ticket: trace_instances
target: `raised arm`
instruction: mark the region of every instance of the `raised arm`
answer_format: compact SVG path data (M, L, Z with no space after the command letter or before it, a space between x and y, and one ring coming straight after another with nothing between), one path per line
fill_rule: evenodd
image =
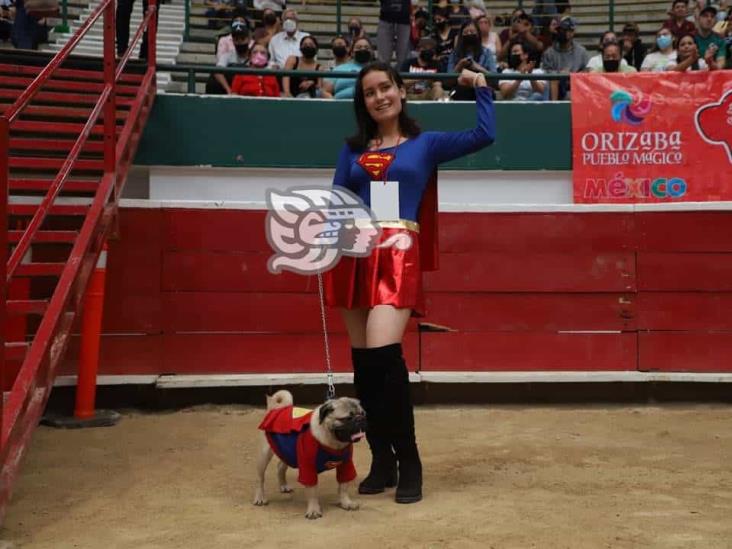
M474 129L452 132L425 132L425 136L428 137L431 156L437 164L456 159L479 150L493 143L496 135L494 108L491 89L487 87L485 77L481 74L466 70L460 76L461 83L466 82L470 85L475 82L477 114L477 125Z

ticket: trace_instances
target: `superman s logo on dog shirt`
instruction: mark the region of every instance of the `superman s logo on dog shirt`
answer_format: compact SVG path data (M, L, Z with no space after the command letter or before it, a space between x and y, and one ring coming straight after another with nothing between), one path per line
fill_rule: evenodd
M390 153L374 152L366 152L360 156L357 162L374 180L382 179L394 159L394 155Z

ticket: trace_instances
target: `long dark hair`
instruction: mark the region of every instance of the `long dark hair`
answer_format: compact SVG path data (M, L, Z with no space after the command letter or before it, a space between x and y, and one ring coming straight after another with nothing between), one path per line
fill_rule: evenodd
M468 53L472 54L473 58L476 62L479 62L483 50L481 34L476 22L470 20L462 25L458 34L457 44L455 49L458 60L464 58ZM478 39L477 44L469 50L464 43L463 31L469 26L473 26L476 31Z
M396 86L400 88L404 88L404 83L398 72L390 64L379 61L367 64L360 72L355 83L354 106L355 114L358 130L356 134L345 141L353 151L359 151L366 150L370 141L377 136L378 126L369 113L365 103L363 88L363 80L365 76L374 71L385 72ZM398 120L400 132L410 138L416 137L422 131L415 120L408 116L406 109L406 99L401 100L401 110Z

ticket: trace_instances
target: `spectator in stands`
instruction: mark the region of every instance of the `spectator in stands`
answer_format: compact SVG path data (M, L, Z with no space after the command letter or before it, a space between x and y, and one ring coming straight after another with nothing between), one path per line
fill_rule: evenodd
M336 35L331 41L331 48L333 55L333 62L331 69L338 67L350 61L348 45L347 39L341 35Z
M272 8L265 8L262 13L261 24L267 35L266 39L266 43L268 46L272 37L281 31L280 19Z
M563 16L571 14L571 5L569 0L555 0L555 5L556 3L558 13Z
M708 50L712 48L715 61L715 65L721 67L725 67L726 55L726 44L723 38L712 31L717 21L717 16L718 10L711 6L706 6L701 11L699 16L697 33L694 38L698 49L699 56L706 59Z
M15 9L13 0L0 0L0 41L5 41L9 40L12 33L13 21L15 14Z
M409 52L411 1L407 0L380 0L380 11L377 32L377 51L380 60L386 63L391 63L392 53L396 50L396 67L401 66Z
M221 56L229 52L233 52L236 50L232 35L233 29L241 30L243 27L250 28L245 18L241 16L235 16L232 20L230 26L231 32L218 38L216 45L216 51L215 51L217 59ZM250 42L249 47L251 48L253 42Z
M551 47L556 40L558 27L561 20L561 16L557 15L550 20L548 25L544 26L538 38L542 45L542 51L545 51Z
M323 82L322 78L301 77L291 77L283 76L283 97L311 98L330 97L330 94L323 89ZM323 71L322 67L316 60L319 44L314 36L309 35L302 38L300 45L300 56L291 56L286 60L285 69L299 71Z
M422 8L418 8L415 12L412 21L410 33L410 43L413 49L418 49L418 44L421 38L430 36L430 32L427 25L429 17L428 11Z
M469 20L460 30L456 46L448 61L447 72L458 73L465 69L479 73L497 72L496 59L492 52L482 46L477 24ZM475 92L473 88L458 85L453 92L451 98L455 100L475 100Z
M481 17L487 15L487 11L483 0L466 0L466 5L471 19L476 20Z
M544 52L542 59L542 68L547 73L571 73L584 71L589 61L589 55L586 49L574 40L576 21L570 16L566 16L561 19L557 32L557 39L550 49ZM559 81L555 80L550 82L550 94L551 100L561 100L570 99L570 90L569 79Z
M617 35L612 31L606 31L601 37L599 46L600 54L591 57L585 70L589 72L603 72L603 63L604 57L603 57L605 46L612 44L618 44L619 46ZM629 66L626 60L622 58L621 63L621 72L631 72L624 69Z
M281 95L279 84L276 77L272 75L255 75L251 74L245 75L240 75L235 76L231 85L231 93L236 95L262 97L278 97ZM255 44L251 49L248 62L248 67L265 69L269 61L269 55L267 47L261 44Z
M656 48L646 56L641 67L641 71L646 72L658 72L666 70L668 65L676 62L677 53L674 46L674 40L673 35L670 30L664 27L657 32L656 41Z
M367 35L363 27L362 21L357 17L352 17L349 22L349 31L350 43L357 39Z
M543 51L543 44L533 33L533 24L530 18L524 10L515 10L512 16L511 25L508 29L504 29L500 35L500 41L502 46L498 56L499 60L507 60L510 43L517 41L521 41L527 44L533 50L539 53Z
M462 4L462 0L449 0L449 5L447 9L447 14L450 27L457 30L470 20L470 15L468 9Z
M554 0L535 0L531 13L534 25L542 30L549 25L551 21L558 13L556 4Z
M480 30L481 40L482 46L492 52L497 59L502 47L498 34L493 29L493 17L485 14L478 17L476 21Z
M448 59L454 48L458 31L450 28L447 16L445 11L439 9L434 11L433 18L433 22L435 29L433 36L436 42L436 59L440 68L440 72L446 72Z
M716 51L712 48L708 48L706 57L702 58L699 51L694 35L685 35L679 40L676 61L668 64L665 70L682 72L702 70L702 71L711 70L717 70L719 67L715 55Z
M603 46L601 56L601 64L598 68L594 68L589 72L602 73L635 73L638 71L635 67L628 65L622 57L622 53L621 46L616 42L608 42Z
M225 20L229 19L233 16L240 16L246 18L246 4L245 0L206 0L205 5L208 8L204 14L209 17L208 26L211 29L222 29L225 25Z
M429 37L425 37L419 40L417 51L417 56L406 60L400 69L400 72L409 73L437 73L439 68L435 57L436 45L434 38ZM408 100L437 100L442 99L445 94L441 82L434 80L409 80L405 79L404 82Z
M263 11L268 9L273 11L277 13L282 12L285 8L286 4L286 0L253 0L253 5L254 9Z
M648 50L639 37L640 34L638 24L629 21L624 27L621 41L623 56L625 60L629 65L634 67L638 70L640 70L644 59Z
M688 12L688 5L687 0L674 0L671 9L669 13L670 17L663 25L663 28L669 29L675 40L677 42L680 37L687 34L695 34L696 30L696 25L692 22L687 20Z
M726 47L726 64L725 68L732 69L732 9L730 9L727 16L727 20L719 23L718 31L721 36L725 37Z
M532 101L541 101L545 99L548 89L546 81L538 80L527 80L508 79L499 81L499 89L504 100ZM510 47L509 51L508 66L502 73L504 77L511 74L517 74L538 75L543 74L543 70L535 67L534 61L530 59L522 41L515 41Z
M270 62L271 67L276 68L280 68L284 66L288 58L292 56L300 56L300 43L304 37L309 35L308 33L298 30L298 20L296 11L291 9L286 9L282 15L282 25L283 31L278 33L272 37L269 44Z
M354 41L351 47L351 61L338 66L337 72L360 72L363 67L372 61L374 57L372 44L368 38L364 36ZM325 80L324 87L335 99L353 99L355 91L356 78L332 78Z
M115 19L116 33L116 49L118 57L122 57L128 48L130 31L130 20L135 0L118 0L117 3ZM139 52L139 59L147 59L148 51L148 34L146 30L143 35L142 41ZM148 1L142 0L143 17L147 14L148 6ZM160 0L157 0L156 22L158 18L160 7ZM22 3L19 0L18 4Z
M232 25L232 38L234 46L234 51L226 51L217 56L217 67L245 66L249 60L249 55L250 33L249 28L244 24L237 22ZM231 87L234 75L218 73L212 73L206 85L206 93L213 94L233 94Z

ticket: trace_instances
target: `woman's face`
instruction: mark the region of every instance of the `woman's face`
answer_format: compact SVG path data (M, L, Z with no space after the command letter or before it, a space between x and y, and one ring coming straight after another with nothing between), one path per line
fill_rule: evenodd
M310 47L312 47L317 49L317 47L315 43L312 39L308 38L303 39L303 40L301 44L301 48Z
M355 42L353 46L353 50L354 54L358 51L363 50L370 52L372 51L370 43L367 40L361 39Z
M482 36L488 36L491 30L492 26L491 21L487 17L483 17L478 20L478 25Z
M471 24L467 25L462 31L462 35L463 37L472 35L476 36L478 35L478 31L475 25L471 23Z
M671 44L670 48L673 48L673 40L671 32L667 29L661 29L657 34L657 39L663 36L667 36L667 37L671 38Z
M397 87L386 72L377 70L373 70L366 75L362 81L363 94L366 108L369 114L377 124L392 120L398 117L402 110L402 101L406 96L405 89Z
M691 36L685 36L679 41L678 51L681 56L685 58L689 57L692 53L696 47L694 40Z

